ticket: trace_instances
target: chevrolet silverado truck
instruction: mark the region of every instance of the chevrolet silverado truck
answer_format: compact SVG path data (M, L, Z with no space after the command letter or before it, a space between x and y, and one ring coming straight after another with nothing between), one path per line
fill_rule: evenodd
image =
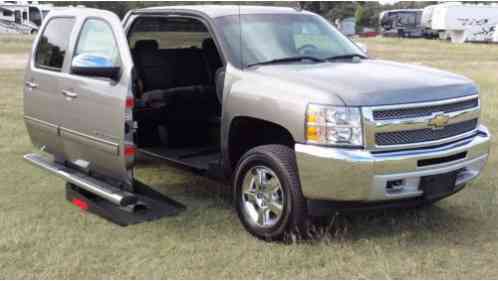
M170 163L167 167L182 167L232 184L235 208L244 227L256 237L270 240L282 238L286 233L303 231L310 217L328 215L341 210L398 207L404 208L432 203L455 193L480 174L488 158L490 133L480 122L480 103L478 86L466 77L418 65L410 65L370 58L366 51L336 30L328 21L313 13L293 8L245 6L172 6L131 10L122 21L112 12L83 8L56 9L49 14L35 41L25 74L24 101L24 119L32 143L44 152L24 156L32 163L62 177L71 184L98 196L120 208L136 205L134 168L146 155Z

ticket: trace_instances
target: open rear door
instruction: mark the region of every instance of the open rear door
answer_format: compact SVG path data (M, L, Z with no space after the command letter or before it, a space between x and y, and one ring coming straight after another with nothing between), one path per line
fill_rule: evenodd
M127 40L121 22L117 16L111 12L92 9L72 9L68 12L77 19L71 40L71 47L66 54L70 61L64 70L65 78L60 80L61 122L59 129L64 148L64 158L68 165L77 167L97 177L102 177L115 180L115 184L126 189L131 189L133 182L132 167L134 159L135 149L133 142L132 109L133 105L132 80L133 62ZM119 69L114 77L106 77L103 72L92 73L92 67L98 68L105 67Z
M64 45L46 54L57 54L57 59L47 59L40 62L58 62L58 68L48 68L40 75L32 70L38 67L32 63L27 70L25 94L25 117L27 126L34 144L44 147L55 156L56 162L37 154L28 154L23 157L33 164L66 180L66 198L80 208L96 214L120 225L135 224L177 214L185 207L133 179L133 168L135 153L133 138L134 129L132 112L134 104L132 89L132 79L133 63L126 37L118 17L110 12L92 9L73 8L53 11L49 15L48 21L64 19L70 21L59 28L63 31L71 28L72 32L59 32L55 28L53 34L57 40L40 40L51 44L69 41L68 48ZM64 34L69 40L59 40ZM51 141L56 143L49 147Z

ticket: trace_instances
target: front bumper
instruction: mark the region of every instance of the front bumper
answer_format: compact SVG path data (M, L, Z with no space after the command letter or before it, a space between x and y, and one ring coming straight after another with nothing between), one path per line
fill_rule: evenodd
M488 129L481 125L476 136L443 146L404 151L375 153L365 150L357 150L316 146L314 145L296 144L295 149L298 169L303 193L306 198L314 200L376 202L391 201L421 197L424 192L418 188L422 177L447 173L460 170L455 186L462 186L477 177L485 165L489 152L490 135ZM453 160L452 156L466 154L461 159ZM420 160L429 160L422 166ZM426 163L438 163L427 165ZM394 182L396 188L392 188Z

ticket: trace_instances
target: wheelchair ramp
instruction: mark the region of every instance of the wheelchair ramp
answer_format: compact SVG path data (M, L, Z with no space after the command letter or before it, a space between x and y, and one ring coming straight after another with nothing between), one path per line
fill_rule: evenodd
M135 191L133 193L137 198L137 203L126 206L119 206L78 187L76 185L69 183L66 186L66 199L73 204L83 210L101 217L111 222L121 226L125 226L158 220L165 217L175 216L187 208L185 206L165 196L143 184L137 181L134 186Z
M176 215L187 208L185 206L152 189L146 185L140 182L135 180L133 184L133 191L127 191L74 169L48 159L43 156L35 154L28 154L23 157L30 163L63 179L67 182L66 187L66 199L83 210L93 213L121 226L125 226L150 221L157 220L161 218Z

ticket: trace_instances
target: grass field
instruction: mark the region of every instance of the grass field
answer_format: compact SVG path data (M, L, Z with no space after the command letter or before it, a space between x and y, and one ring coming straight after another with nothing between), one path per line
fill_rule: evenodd
M78 279L97 278L236 278L314 278L388 278L449 278L453 279L468 278L498 278L498 192L497 155L493 153L484 174L464 191L432 207L413 210L387 211L337 218L327 235L319 240L289 245L262 242L253 238L242 228L228 199L223 195L226 188L215 182L164 166L138 168L138 177L188 206L188 210L176 217L124 228L113 225L102 219L83 213L65 201L63 181L29 165L22 160L22 155L32 150L22 119L23 64L15 65L0 59L0 218L0 278L14 279L27 278L74 278ZM498 46L479 44L454 45L439 41L382 39L364 39L373 57L427 65L463 74L475 80L481 87L483 111L483 120L494 134L498 134ZM24 58L30 47L30 37L2 36L0 40L0 58ZM491 151L496 152L496 140Z

